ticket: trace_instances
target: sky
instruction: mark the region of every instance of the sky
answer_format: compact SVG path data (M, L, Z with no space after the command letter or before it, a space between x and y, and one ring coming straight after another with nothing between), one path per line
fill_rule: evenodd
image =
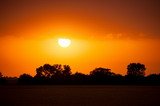
M160 73L160 29L159 31L160 25L160 1L158 0L0 0L0 65L0 71L6 76L18 76L24 73L35 75L35 69L40 66L46 63L51 64L67 64L71 66L73 73L78 71L87 74L95 68L98 67L103 67L112 69L111 71L124 75L126 74L128 64L134 62L139 62L145 64L147 69L145 74ZM63 48L58 45L57 40L60 38L67 38L71 40L71 45L67 48Z

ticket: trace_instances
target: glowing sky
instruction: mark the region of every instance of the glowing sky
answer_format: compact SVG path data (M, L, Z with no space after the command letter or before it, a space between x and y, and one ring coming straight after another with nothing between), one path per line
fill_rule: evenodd
M78 71L83 73L87 73L97 67L102 67L111 68L113 72L123 74L125 74L127 65L131 62L140 62L145 64L147 68L147 74L152 73L160 73L160 55L159 57L160 49L160 16L159 12L160 8L160 0L0 0L0 65L0 70L4 75L13 76L17 76L23 73L35 74L35 68L46 63L53 64L69 64L74 72ZM57 40L64 37L71 39L72 43L68 48L62 48L58 45Z

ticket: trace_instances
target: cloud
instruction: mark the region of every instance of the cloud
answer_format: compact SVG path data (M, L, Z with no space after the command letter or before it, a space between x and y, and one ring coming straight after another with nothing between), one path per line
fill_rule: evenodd
M120 39L129 38L133 39L146 38L160 38L160 20L159 22L160 16L159 12L160 8L160 1L158 0L120 0L122 1L116 0L75 0L77 1L71 0L13 0L0 0L0 8L1 6L0 15L1 13L0 22L0 36L20 36L29 35L34 32L40 33L43 29L45 34L46 28L50 29L56 27L55 23L58 23L59 26L73 26L78 28L80 33L82 30L78 27L84 27L82 28L89 27L85 31L90 30L91 34L98 31L97 36L100 34L104 36L109 39ZM64 23L69 25L63 25Z

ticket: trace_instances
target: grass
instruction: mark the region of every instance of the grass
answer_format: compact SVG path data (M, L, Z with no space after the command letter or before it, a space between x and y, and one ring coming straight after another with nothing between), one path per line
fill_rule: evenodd
M22 106L26 105L27 106L75 106L119 106L117 105L124 106L156 106L160 105L159 99L160 97L160 86L110 86L94 85L90 86L84 85L55 85L51 85L49 86L45 85L39 86L0 86L0 105L2 106L7 105Z

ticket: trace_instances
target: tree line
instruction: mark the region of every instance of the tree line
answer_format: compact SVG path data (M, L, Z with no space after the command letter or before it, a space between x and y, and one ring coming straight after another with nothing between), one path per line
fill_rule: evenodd
M73 74L69 65L53 64L55 65L45 64L37 68L36 69L36 74L35 76L31 76L31 75L25 73L19 76L17 83L18 84L60 84L75 84L73 85L82 84L88 84L86 85L95 84L118 84L124 84L131 85L129 84L143 85L141 84L146 85L148 84L153 85L160 85L160 74L151 74L147 76L145 76L145 74L146 68L144 64L138 63L130 63L127 67L127 71L126 75L117 74L111 71L111 69L107 68L100 67L96 68L88 73L90 74L85 74L78 72L77 72ZM6 84L7 80L6 77L3 77L2 73L0 73L0 83L2 84Z

